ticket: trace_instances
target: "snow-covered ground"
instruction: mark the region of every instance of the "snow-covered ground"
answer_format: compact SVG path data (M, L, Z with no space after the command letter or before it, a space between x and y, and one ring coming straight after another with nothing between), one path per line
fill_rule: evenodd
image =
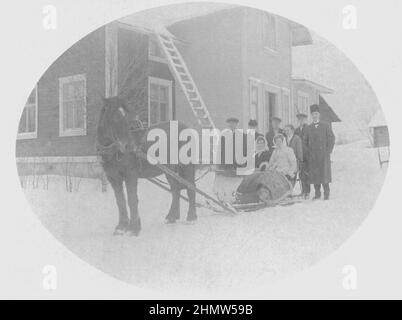
M66 193L63 178L51 178L49 190L26 188L26 195L34 210L44 224L59 240L80 257L94 266L115 277L142 287L164 290L186 290L215 291L256 286L278 280L290 273L300 270L313 264L338 248L359 226L372 208L384 181L386 169L380 169L376 151L368 147L368 143L360 142L349 145L337 146L332 157L333 165L333 178L330 201L308 201L287 207L268 208L257 212L242 214L234 217L219 215L206 209L198 209L199 221L192 225L181 223L166 226L163 222L170 204L169 194L146 181L140 181L139 195L143 229L140 237L113 237L112 232L117 220L117 210L112 191L101 193L99 181L83 180L78 192ZM213 178L211 174L198 183L203 190L211 190ZM187 205L182 201L182 214L184 219Z

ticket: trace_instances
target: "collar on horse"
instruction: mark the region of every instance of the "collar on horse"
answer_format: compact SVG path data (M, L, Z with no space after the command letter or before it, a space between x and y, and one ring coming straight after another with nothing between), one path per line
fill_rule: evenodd
M109 160L116 154L116 160L119 161L121 160L121 152L119 149L119 141L115 136L111 127L112 133L110 139L113 141L107 145L101 145L97 139L96 144L96 153L100 156L107 156ZM141 120L133 120L130 126L130 134L146 130ZM144 137L142 137L141 142L133 151L133 154L140 150L142 146L146 143Z

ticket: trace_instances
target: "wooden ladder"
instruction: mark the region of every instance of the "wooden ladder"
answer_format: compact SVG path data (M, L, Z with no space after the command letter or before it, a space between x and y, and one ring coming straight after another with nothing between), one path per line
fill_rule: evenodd
M156 36L161 47L168 61L170 70L171 70L185 95L190 106L201 127L201 128L214 129L215 126L208 110L194 81L183 59L172 38L162 34L156 33Z

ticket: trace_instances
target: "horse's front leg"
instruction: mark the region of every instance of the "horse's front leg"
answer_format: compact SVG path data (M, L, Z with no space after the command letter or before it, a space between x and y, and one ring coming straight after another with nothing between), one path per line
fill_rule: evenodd
M180 219L180 189L178 183L174 180L172 178L168 177L167 179L170 185L172 198L171 206L168 214L166 217L166 223L170 224L174 223L178 220Z
M141 221L138 210L138 177L133 174L131 174L126 180L127 195L128 199L128 203L130 210L130 217L129 230L130 234L134 236L138 236L141 230Z
M128 227L129 223L127 208L126 201L123 188L123 180L121 179L109 179L111 185L114 192L119 212L119 219L118 224L115 228L114 235L119 235L124 234Z

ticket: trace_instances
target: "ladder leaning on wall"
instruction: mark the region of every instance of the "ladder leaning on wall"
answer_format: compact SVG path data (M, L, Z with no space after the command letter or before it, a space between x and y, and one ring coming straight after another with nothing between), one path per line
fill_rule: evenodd
M212 118L190 73L184 61L184 60L171 37L160 33L156 33L156 36L161 47L168 61L170 69L179 83L181 88L184 93L191 108L201 127L202 128L211 129L215 128Z

